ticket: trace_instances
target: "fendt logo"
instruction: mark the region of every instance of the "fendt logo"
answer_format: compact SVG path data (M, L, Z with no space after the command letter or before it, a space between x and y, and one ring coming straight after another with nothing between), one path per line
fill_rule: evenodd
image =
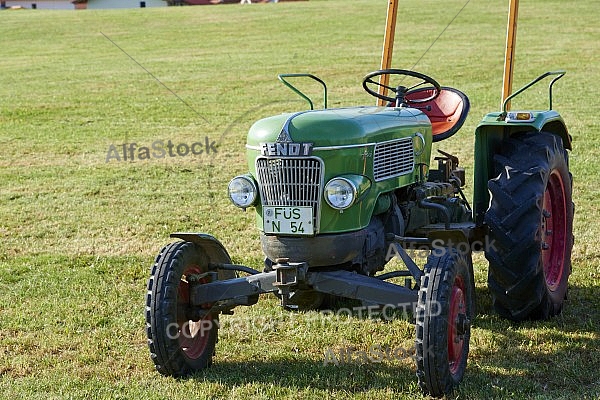
M264 156L284 156L293 157L308 156L312 153L313 143L304 143L282 142L275 142L273 143L260 143L261 153Z

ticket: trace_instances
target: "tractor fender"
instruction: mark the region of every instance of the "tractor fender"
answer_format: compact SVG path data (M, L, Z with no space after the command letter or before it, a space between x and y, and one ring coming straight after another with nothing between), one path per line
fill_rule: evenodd
M201 247L205 252L209 258L211 263L231 263L231 259L226 249L216 238L211 235L203 233L191 233L177 232L171 234L170 237L182 239L182 240L194 243Z
M562 138L563 145L564 149L572 150L572 138L567 129L562 119L558 119L556 120L552 120L548 122L544 125L540 131L547 132L554 134Z
M476 150L492 152L497 142L520 132L529 131L547 132L555 134L562 138L564 149L572 150L572 139L561 115L552 109L547 111L538 111L532 112L534 119L524 122L506 122L504 114L500 113L491 113L485 116L476 129L476 139L485 137L492 140L488 143L481 143L485 147Z
M489 205L488 181L494 177L493 159L504 140L518 133L531 131L548 132L561 137L565 149L572 150L572 139L562 118L559 113L553 110L534 112L534 120L521 123L507 122L504 115L498 112L487 114L475 130L474 179L474 193L473 202L475 223L480 227L483 223L483 217Z

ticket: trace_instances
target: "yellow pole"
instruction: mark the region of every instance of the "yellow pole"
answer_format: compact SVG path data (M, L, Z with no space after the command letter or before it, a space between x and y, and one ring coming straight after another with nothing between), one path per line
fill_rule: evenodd
M512 93L512 85L514 61L515 55L516 37L518 13L519 0L509 0L509 8L507 33L503 81L503 87L501 107L504 101ZM507 112L510 108L510 104L507 104Z
M396 21L398 5L398 0L388 0L388 5L384 41L381 64L381 69L387 69L391 68ZM389 75L381 75L379 81L380 85L389 85ZM388 90L381 86L379 88L379 94L385 95ZM378 106L385 106L385 101L381 99L378 99Z

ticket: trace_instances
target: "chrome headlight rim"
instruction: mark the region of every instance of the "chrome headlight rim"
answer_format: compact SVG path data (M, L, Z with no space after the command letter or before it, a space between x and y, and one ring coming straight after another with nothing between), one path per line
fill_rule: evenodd
M424 151L426 146L426 142L424 137L422 133L418 132L416 132L413 136L413 151L415 156L420 156Z
M256 201L258 197L258 189L256 184L254 180L251 176L245 175L239 175L230 180L228 187L228 195L230 200L235 206L240 208L245 209L256 204ZM237 183L241 184L245 188L249 190L245 193L249 195L245 201L242 201L238 198L234 197L233 189L232 185L237 184Z
M334 177L328 181L324 188L324 196L327 204L334 209L339 210L344 210L350 208L356 202L358 190L355 184L350 180L344 177ZM330 186L338 182L342 182L348 186L351 190L351 197L350 201L346 204L340 205L335 205L331 202L328 194L328 190Z

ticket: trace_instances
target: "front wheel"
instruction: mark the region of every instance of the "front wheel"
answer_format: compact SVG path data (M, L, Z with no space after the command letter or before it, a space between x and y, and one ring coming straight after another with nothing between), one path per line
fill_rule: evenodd
M208 265L208 258L201 247L191 242L176 242L168 245L162 249L153 266L148 284L146 307L146 325L149 349L157 370L163 375L172 376L183 376L208 367L211 365L217 339L218 325L218 315L210 312L211 304L202 305L202 311L193 316L190 310L190 285L209 282Z
M466 367L469 348L471 322L474 316L474 287L470 254L464 254L452 249L446 249L442 255L431 254L428 258L421 281L416 312L416 355L417 373L419 384L424 391L433 396L442 396L452 391L462 380Z

